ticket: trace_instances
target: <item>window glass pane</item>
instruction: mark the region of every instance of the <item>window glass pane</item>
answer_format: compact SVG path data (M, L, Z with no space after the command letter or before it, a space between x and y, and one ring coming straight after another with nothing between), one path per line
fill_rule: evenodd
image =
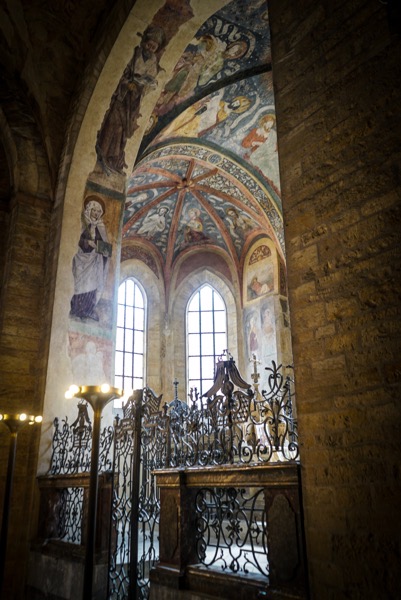
M124 377L124 383L123 388L125 392L131 392L131 391L133 388L132 382L132 378L130 377Z
M136 285L135 292L135 303L134 305L139 308L144 308L144 300L143 295L139 287L137 286Z
M198 334L189 334L188 337L188 352L189 356L200 355L200 335Z
M116 332L115 378L115 384L122 388L129 393L134 387L134 380L137 388L143 387L144 371L145 333L145 310L146 298L139 286L134 279L130 278L125 281L119 286L118 297L119 302L117 316L118 326Z
M200 296L198 291L193 297L189 305L188 310L189 312L194 311L198 312L199 310L199 298Z
M134 374L137 375L141 375L143 371L143 355L141 354L135 354L134 357Z
M205 286L201 289L200 293L201 297L200 301L201 303L201 310L211 310L212 308L212 295L213 289L209 286Z
M188 313L187 324L188 329L188 333L190 333L199 332L200 330L199 313L197 312L195 313Z
M125 353L124 358L124 376L132 376L132 354L128 353Z
M119 327L117 328L116 337L116 350L123 350L124 346L124 329Z
M191 379L199 379L200 377L200 365L199 358L197 357L189 357L188 364L189 375Z
M202 356L208 355L212 355L213 357L214 351L214 345L213 343L214 337L212 333L208 334L202 334L201 339L201 350Z
M129 329L133 329L134 324L133 319L134 311L133 307L129 306L126 306L125 313L125 327Z
M132 352L132 345L134 342L133 340L132 329L124 329L124 348L125 352Z
M227 349L227 337L225 333L223 334L219 333L215 335L215 347L216 355L219 356L222 354L225 349Z
M136 306L134 313L134 328L137 330L143 330L144 328L144 310L141 308L137 308Z
M119 387L119 388L123 389L123 378L119 376L115 376L115 387Z
M213 386L215 366L217 359L227 347L227 335L226 331L227 323L225 303L222 298L210 285L205 285L193 297L187 308L187 384L188 394L191 387L197 387L199 392L205 393ZM199 310L195 310L198 306Z
M133 281L134 280L129 279L125 281L126 289L126 297L125 301L126 305L130 306L134 306L134 295L135 285Z
M135 331L134 342L135 353L138 353L143 354L144 352L144 333L141 331Z
M143 379L141 378L134 378L133 383L133 389L135 390L143 388Z
M115 371L116 375L122 375L123 373L123 364L124 356L123 352L116 352L115 355Z
M201 315L201 328L202 332L213 332L213 313L208 311L209 312L202 312Z
M219 332L226 332L226 316L225 312L221 311L219 311L214 313L214 329L216 333Z
M215 292L214 295L214 309L217 311L221 311L219 310L226 312L226 308L223 300L219 294Z
M214 358L213 356L207 357L203 356L202 359L201 363L202 367L202 378L206 378L213 379L214 377Z

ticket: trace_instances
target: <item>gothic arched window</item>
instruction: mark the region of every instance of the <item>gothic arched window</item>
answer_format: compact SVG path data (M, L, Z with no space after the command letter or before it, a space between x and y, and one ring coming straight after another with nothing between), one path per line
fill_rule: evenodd
M135 279L129 278L119 285L118 296L117 323L115 361L115 386L123 388L126 392L132 389L139 389L144 386L145 372L145 363L144 358L145 354L146 300L145 294Z
M204 394L213 385L216 361L227 347L227 312L225 304L219 293L211 285L205 284L196 291L188 302L186 314L187 360L187 391L196 388L200 395Z

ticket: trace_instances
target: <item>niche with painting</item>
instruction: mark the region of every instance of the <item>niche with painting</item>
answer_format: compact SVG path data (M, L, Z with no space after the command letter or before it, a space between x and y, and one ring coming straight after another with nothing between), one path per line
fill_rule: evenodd
M260 241L249 250L244 266L243 302L244 306L243 312L244 344L246 354L244 363L248 365L247 371L248 379L251 375L254 366L252 361L256 359L260 365L261 382L263 386L264 367L270 365L272 360L278 361L277 332L277 320L276 315L278 300L278 262L277 253L273 243L269 238Z

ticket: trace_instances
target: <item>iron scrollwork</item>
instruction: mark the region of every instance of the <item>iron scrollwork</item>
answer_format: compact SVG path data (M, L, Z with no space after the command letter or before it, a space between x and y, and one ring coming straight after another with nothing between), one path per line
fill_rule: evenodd
M114 427L106 427L101 434L99 471L113 471L112 535L111 540L108 599L113 600L129 598L130 586L137 586L137 598L147 600L149 593L149 571L158 561L160 501L158 488L155 483L155 472L159 469L232 464L252 464L298 461L297 425L293 403L294 392L292 377L283 374L283 367L274 363L268 369L267 389L259 391L256 375L251 376L255 385L250 385L241 377L231 356L227 354L217 365L214 385L204 397L200 397L196 389L190 391L188 402L179 401L176 381L174 401L166 403L149 388L136 391L123 409L123 417L115 421ZM199 560L206 565L220 564L226 570L257 573L266 576L268 572L265 523L260 490L248 497L244 490L199 489L196 503ZM90 470L92 428L86 403L79 402L77 419L70 426L66 417L62 424L55 418L50 475L86 473ZM60 508L60 538L78 543L83 502L79 494L73 497L68 489Z
M202 488L197 493L195 501L197 540L197 554L200 562L207 567L220 567L224 570L229 570L234 573L256 573L265 576L269 574L268 566L266 520L263 489L259 489L251 495L244 489L225 488Z

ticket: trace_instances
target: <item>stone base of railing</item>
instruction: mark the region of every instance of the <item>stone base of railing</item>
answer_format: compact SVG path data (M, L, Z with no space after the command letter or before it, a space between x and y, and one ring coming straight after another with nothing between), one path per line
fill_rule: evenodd
M82 592L84 573L84 547L54 540L43 543L36 543L32 545L29 558L27 581L25 596L26 600L53 600L78 599L82 598ZM93 590L92 600L104 600L108 577L108 555L103 553L95 558Z
M183 573L159 564L150 574L150 600L214 600L223 598L237 600L307 600L305 589L273 589L266 581L256 577L232 575L208 569L195 565L187 568Z
M38 477L38 484L40 495L39 518L37 536L31 547L29 560L26 593L26 600L52 600L81 599L84 574L87 513L89 482L89 473L70 475L44 476ZM94 575L92 600L104 600L108 579L108 561L110 537L110 516L112 493L112 474L108 472L99 475L98 506L96 529L96 539L94 559ZM75 517L69 521L74 524L73 535L69 532L68 525L64 527L65 540L57 537L62 528L61 524L66 516L63 492L68 489L72 491L82 489L82 500L75 505L76 512ZM69 537L74 537L75 543L68 541ZM70 514L73 507L69 507Z
M234 598L238 600L259 600L263 598L277 600L308 599L306 566L300 491L300 467L296 462L286 464L245 466L235 465L216 467L156 471L157 484L160 489L161 512L160 517L160 563L150 572L150 600L196 600L200 598ZM268 574L240 571L231 573L228 559L223 571L220 559L206 568L199 557L199 524L196 520L195 502L199 490L223 490L235 488L239 490L249 490L252 495L257 490L264 492L257 498L264 506L266 518L266 555L268 559ZM226 517L223 526L235 528L239 523ZM218 529L222 524L211 523L210 531ZM219 551L215 556L221 556L231 551L222 547L223 554ZM255 525L253 521L249 523L249 530ZM223 499L223 509L228 502Z

